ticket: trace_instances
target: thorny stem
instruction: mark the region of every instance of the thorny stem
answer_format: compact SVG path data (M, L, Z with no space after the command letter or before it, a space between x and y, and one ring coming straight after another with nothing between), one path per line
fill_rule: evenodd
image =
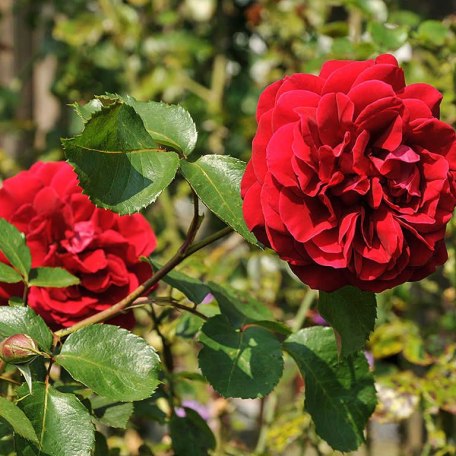
M173 269L189 256L204 247L228 234L232 229L227 227L197 243L193 244L195 238L202 221L203 216L199 214L199 204L197 195L193 192L194 211L194 215L185 239L183 243L174 256L160 269L156 273L123 299L109 308L83 320L68 328L65 328L55 332L55 335L60 338L68 335L82 328L111 319L123 312L132 305L139 298L153 286L155 285Z
M24 284L23 299L23 305L26 306L27 304L29 289L28 284L26 283Z
M172 377L172 373L174 370L174 360L173 355L171 350L171 346L166 338L162 332L160 328L160 321L153 307L151 305L150 310L150 315L154 323L154 328L162 343L162 348L164 364L165 368L164 373L168 380L167 385L169 390L168 393L168 400L171 411L174 411L174 404L175 392L174 383Z
M16 381L12 379L7 376L0 375L0 380L2 380L15 385L21 385L21 383Z
M194 307L187 306L182 304L178 301L172 298L158 298L152 299L144 298L140 298L134 302L135 305L154 304L160 306L164 306L168 305L180 310L183 310L193 314L206 321L209 318L207 316L200 312Z
M208 245L216 241L233 232L233 229L228 226L216 232L202 240L197 243L192 244L187 251L186 256L187 257L193 254Z

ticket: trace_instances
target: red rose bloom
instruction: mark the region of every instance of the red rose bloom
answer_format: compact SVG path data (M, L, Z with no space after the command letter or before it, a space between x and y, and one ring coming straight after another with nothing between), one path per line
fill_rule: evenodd
M149 265L137 259L142 255L149 255L156 247L156 239L153 231L142 215L120 216L114 213L94 206L78 185L76 175L71 166L64 162L36 163L30 169L4 181L0 193L0 216L15 226L26 235L27 244L31 250L33 267L44 266L61 267L80 278L80 285L66 288L47 288L31 287L27 303L54 328L66 327L109 307L126 296L152 274ZM21 296L22 291L18 285L0 284L0 303L4 304L11 295ZM128 327L133 324L133 316L129 313L116 319L116 323Z
M258 129L253 142L253 152L241 184L244 216L247 224L261 242L275 250L291 267L301 280L314 288L331 291L346 285L353 285L365 290L378 292L404 282L422 279L446 261L447 254L444 242L445 229L456 203L455 196L456 145L454 129L438 120L441 94L431 86L419 83L406 86L402 70L393 56L383 55L374 60L362 61L327 61L318 75L296 74L268 86L260 97L257 112Z

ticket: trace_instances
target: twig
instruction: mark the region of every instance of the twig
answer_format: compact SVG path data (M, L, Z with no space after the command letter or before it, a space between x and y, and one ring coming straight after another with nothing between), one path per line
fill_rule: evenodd
M141 298L135 301L135 306L139 305L150 304L154 305L164 306L168 305L177 309L186 311L193 314L206 321L208 317L202 313L198 311L195 307L191 307L184 305L180 303L176 300L172 298L162 298L164 299L159 298L151 299L145 298Z
M3 380L12 384L18 385L22 384L21 383L14 380L6 376L0 375L0 380Z
M187 257L193 254L199 250L233 232L233 229L228 226L216 232L202 240L197 243L193 244L187 251L186 256Z
M161 280L167 274L192 253L188 252L189 248L193 242L202 221L203 217L199 215L199 208L198 197L193 192L194 206L194 215L185 239L183 243L174 256L160 269L151 277L144 282L126 297L111 307L92 316L82 320L69 328L65 328L55 332L58 337L64 337L80 329L94 324L103 322L116 316L130 306L133 302Z

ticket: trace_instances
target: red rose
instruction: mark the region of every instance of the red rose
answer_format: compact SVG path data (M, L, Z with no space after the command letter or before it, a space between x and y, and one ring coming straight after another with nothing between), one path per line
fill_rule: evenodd
M156 238L150 226L142 215L120 216L114 213L94 206L78 185L76 175L71 166L65 162L37 163L30 169L4 181L0 193L0 216L13 224L26 235L27 244L31 250L33 267L44 266L62 267L81 279L81 285L65 288L47 288L31 287L28 304L54 328L66 327L109 307L123 298L151 275L151 269L147 264L138 260L140 255L149 255L156 247ZM4 304L11 295L21 295L22 291L18 286L0 284L0 301ZM127 327L133 324L133 316L129 313L116 319L116 323Z
M318 76L297 73L267 87L260 97L257 112L258 129L253 142L253 152L241 184L244 216L247 224L261 242L275 250L288 263L301 280L314 288L331 291L350 284L365 290L378 292L404 282L422 279L446 261L447 254L444 242L445 228L455 206L456 143L454 129L438 120L441 95L435 88L426 84L405 85L403 72L392 55L383 55L374 60L362 61L327 61Z

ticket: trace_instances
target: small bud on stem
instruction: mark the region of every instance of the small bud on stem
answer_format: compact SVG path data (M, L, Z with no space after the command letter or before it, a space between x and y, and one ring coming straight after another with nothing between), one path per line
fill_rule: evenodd
M7 338L0 343L0 358L7 363L18 364L26 363L30 361L39 354L39 349L37 343L29 336L25 334L17 334Z

